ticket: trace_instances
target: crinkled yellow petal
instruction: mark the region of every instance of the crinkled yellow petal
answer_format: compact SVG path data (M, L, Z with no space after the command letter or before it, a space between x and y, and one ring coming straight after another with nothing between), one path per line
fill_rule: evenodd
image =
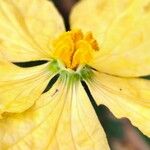
M6 58L12 61L24 61L44 59L49 59L50 49L50 43L52 39L60 33L64 31L64 25L61 17L51 2L47 0L1 0L0 3L0 50Z
M21 68L9 63L5 62L0 62L0 114L1 114L5 112L11 112L15 113L18 112L22 112L24 111L33 105L34 103L39 97L46 87L52 75L53 74L48 71L48 67L47 64L36 67L28 68Z
M143 133L149 136L150 136L150 127L149 129L150 123L150 81L145 79L137 78L121 78L101 73L96 73L95 71L95 76L92 81L88 83L92 94L98 105L103 104L107 106L112 112L117 117L126 117L130 119L133 124L134 125L140 129Z
M149 75L150 73L150 49L149 51L150 43L150 27L149 29L150 23L150 0L139 0L127 1L126 5L123 7L123 3L126 1L112 1L114 0L108 1L90 1L86 0L79 4L75 9L72 15L72 21L73 27L80 26L82 23L86 30L89 30L91 25L91 30L95 33L95 36L99 43L100 50L98 55L97 53L94 60L88 64L100 71L120 76L124 76L131 77ZM74 13L81 14L82 7L86 9L86 17L87 21L83 19L78 19L78 16ZM89 22L89 27L86 29L86 23ZM78 24L78 21L75 24L75 20L78 20L79 20L80 24ZM89 6L85 4L89 2ZM117 2L122 5L117 5ZM83 15L79 18L84 18ZM92 3L97 2L94 4ZM95 30L92 29L93 27ZM98 20L97 21L92 20Z
M81 31L87 32L91 31L92 33L99 43L100 48L102 46L100 45L104 42L107 31L110 27L113 21L125 11L133 2L133 0L91 0L82 0L74 7L71 14L70 19L71 28L78 28L83 30Z
M105 134L98 120L87 96L80 82L73 85L67 86L66 81L58 80L51 89L47 93L43 94L40 98L31 109L23 113L19 114L6 115L0 122L0 146L2 150L8 149L11 150L46 150L44 149L53 150L97 150L101 149L108 150L109 148Z

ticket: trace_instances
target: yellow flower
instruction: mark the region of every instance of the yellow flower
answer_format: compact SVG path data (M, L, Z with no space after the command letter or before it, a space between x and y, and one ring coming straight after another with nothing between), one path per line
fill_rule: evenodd
M71 29L80 29L65 32L64 24L61 17L51 2L44 0L0 0L0 116L0 150L43 150L47 149L52 150L106 150L110 149L107 142L106 136L101 126L88 96L81 83L82 80L88 87L97 105L104 104L118 117L128 117L136 127L137 127L146 135L150 136L150 81L138 77L150 75L150 0L83 0L78 3L73 10L70 18Z

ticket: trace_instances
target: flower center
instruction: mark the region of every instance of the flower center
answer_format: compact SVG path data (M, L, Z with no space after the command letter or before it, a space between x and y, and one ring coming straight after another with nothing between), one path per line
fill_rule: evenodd
M95 52L99 50L98 45L96 41L93 37L91 32L85 34L85 35L79 30L73 30L64 33L57 38L57 39L53 41L53 50L52 57L57 60L59 60L64 64L66 68L71 68L69 69L75 70L81 65L85 65L92 59Z

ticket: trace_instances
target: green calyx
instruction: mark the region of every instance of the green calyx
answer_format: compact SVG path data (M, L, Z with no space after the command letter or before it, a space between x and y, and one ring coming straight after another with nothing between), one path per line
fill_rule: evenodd
M71 68L66 68L63 63L57 60L52 60L49 66L49 69L51 72L60 74L60 77L63 78L61 79L68 78L73 81L85 80L86 81L91 79L93 75L93 71L92 70L88 65L84 65L83 67L83 65L79 67L75 70L69 69Z
M49 65L49 69L51 72L56 73L60 71L60 68L58 64L57 60L52 60Z

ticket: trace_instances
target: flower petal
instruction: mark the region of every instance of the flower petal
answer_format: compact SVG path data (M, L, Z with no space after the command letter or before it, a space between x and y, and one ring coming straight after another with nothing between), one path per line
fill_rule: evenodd
M32 60L49 59L50 49L50 41L56 36L60 33L64 31L64 25L62 19L55 8L52 2L48 2L47 0L31 0L33 1L27 0L1 0L0 3L0 51L4 54L6 58L12 61L27 61Z
M82 29L83 32L93 31L92 32L94 36L97 40L101 48L101 45L105 39L105 38L107 31L110 27L113 21L125 11L133 2L133 0L91 0L82 0L84 1L80 1L77 5L76 4L71 14L70 19L71 28L77 28Z
M76 150L96 150L103 149L108 150L109 148L104 131L100 125L98 120L87 96L80 83L73 85L67 86L68 83L64 80L63 81L59 79L54 85L51 90L41 96L41 97L31 109L21 114L14 115L16 114L5 116L4 120L0 120L0 147L4 149L10 148L13 150L18 150L22 149L31 150L29 149L43 150L47 149L52 150L65 150L69 149Z
M92 67L100 71L115 75L122 76L133 77L149 75L150 73L150 49L149 51L150 43L150 27L149 29L150 23L150 0L128 1L124 7L122 8L124 1L120 1L119 4L122 4L119 9L116 1L100 1L95 3L89 0L84 2L77 7L74 11L72 16L73 27L80 27L82 24L81 29L84 25L86 30L90 30L90 26L94 28L94 29L91 28L95 35L95 36L99 43L100 50L98 54L96 54L95 59L89 63ZM74 22L79 16L75 15L74 13L78 11L77 15L78 14L83 14L79 11L83 9L80 8L85 8L87 17L84 17L88 20L79 19L80 24ZM88 28L86 28L86 22L89 22ZM88 1L89 5L86 4ZM104 18L103 22L101 20Z
M148 80L137 78L121 78L101 73L95 72L95 76L92 81L88 83L92 94L98 105L103 104L107 106L112 112L115 116L119 118L122 117L126 117L130 119L133 124L134 125L140 129L143 133L149 136L150 136L150 127L149 129L150 121L150 81Z
M39 97L44 90L47 85L49 81L52 76L52 73L49 72L47 66L48 68L47 64L36 67L26 68L21 68L3 61L4 62L0 62L0 114L2 114L4 112L11 112L15 113L18 112L22 112L24 111L33 105L34 103Z

